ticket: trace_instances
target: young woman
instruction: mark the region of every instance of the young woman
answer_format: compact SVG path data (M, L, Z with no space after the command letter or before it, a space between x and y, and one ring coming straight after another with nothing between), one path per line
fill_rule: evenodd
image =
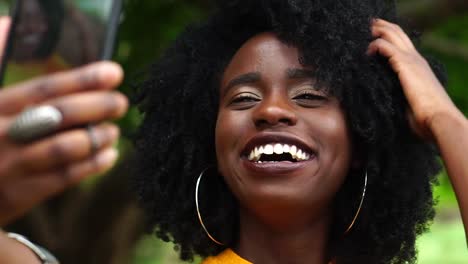
M151 225L161 239L174 241L179 247L182 259L191 259L195 255L206 257L203 263L415 263L415 238L423 232L434 215L431 187L439 167L434 146L438 147L456 191L465 225L468 221L468 196L462 189L468 187L468 169L462 155L468 147L468 122L447 96L439 80L443 80L440 68L427 62L419 53L407 35L395 23L394 6L386 1L301 1L285 0L239 1L221 4L218 12L205 23L188 29L155 65L149 79L141 84L138 100L145 115L136 143L135 184ZM0 234L0 257L12 263L38 263L19 259L29 255L17 253L28 249ZM0 94L0 99L15 98L10 92ZM11 120L18 112L12 112L4 120ZM83 151L82 155L94 160L90 153ZM65 82L59 87L76 87ZM16 208L28 208L18 201ZM73 166L75 159L71 158L66 163ZM66 76L81 76L85 71ZM58 89L58 95L70 91ZM7 147L8 137L2 137ZM25 175L15 174L18 180ZM50 174L50 179L61 174ZM91 171L71 170L82 173ZM40 186L50 186L44 182Z
M415 263L415 239L423 232L434 215L432 189L439 166L434 145L438 148L456 190L465 225L468 220L468 196L461 190L468 187L468 168L462 157L468 146L468 121L450 100L437 76L443 81L441 68L426 61L403 30L396 23L395 6L384 1L228 1L206 23L188 29L154 66L149 79L140 85L140 100L145 117L136 143L137 151L135 182L152 227L160 238L175 242L184 261L201 254L206 263Z

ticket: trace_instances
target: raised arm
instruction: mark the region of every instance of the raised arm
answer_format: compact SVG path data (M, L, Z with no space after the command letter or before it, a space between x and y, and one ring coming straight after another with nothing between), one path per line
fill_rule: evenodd
M409 119L413 128L417 134L428 140L432 140L438 147L452 183L457 197L466 233L468 229L468 160L465 155L468 150L468 122L464 115L453 103L431 69L428 63L416 49L410 39L399 26L377 18L372 25L372 34L376 38L369 46L368 54L372 55L376 53L388 58L393 69L398 75L410 107Z
M457 108L453 109L448 109L444 112L440 112L431 119L430 128L440 152L449 176L455 192L459 205L463 221L467 242L468 240L468 159L467 155L468 147L468 121L465 117Z

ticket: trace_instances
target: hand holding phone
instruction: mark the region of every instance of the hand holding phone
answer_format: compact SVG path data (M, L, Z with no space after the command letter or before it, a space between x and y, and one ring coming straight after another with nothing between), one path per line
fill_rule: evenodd
M0 198L0 226L11 222L45 199L64 190L90 175L102 172L112 167L118 155L112 146L118 140L119 128L106 120L122 117L127 108L127 99L120 93L113 91L120 83L123 77L122 69L114 63L106 62L97 62L71 70L50 74L43 76L9 85L0 91ZM45 104L53 106L61 111L63 119L57 132L44 138L25 144L19 144L11 140L7 133L11 125L23 109L30 106ZM95 142L91 142L90 133L87 129L79 128L88 123L96 123L92 128ZM8 21L0 20L0 29L8 27ZM0 36L4 36L6 31L2 31ZM93 149L93 143L97 148Z

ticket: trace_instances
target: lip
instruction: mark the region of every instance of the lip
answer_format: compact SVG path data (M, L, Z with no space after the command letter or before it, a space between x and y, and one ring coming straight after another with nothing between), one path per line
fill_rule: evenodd
M290 162L286 161L280 162L262 163L252 162L245 158L242 159L242 163L244 167L253 172L264 175L283 175L290 174L296 171L298 171L312 163L316 161L316 157L314 156L309 160L297 162Z
M248 140L246 144L241 152L241 157L247 157L250 152L257 146L259 146L267 144L278 143L294 145L313 156L317 156L318 153L315 147L309 145L299 138L290 134L280 133L262 133L256 135L249 140Z

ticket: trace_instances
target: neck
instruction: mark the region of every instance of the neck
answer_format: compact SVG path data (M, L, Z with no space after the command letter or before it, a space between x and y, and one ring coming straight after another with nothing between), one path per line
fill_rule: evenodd
M243 209L240 215L240 233L239 242L236 250L238 254L249 261L258 264L267 263L271 264L280 263L297 264L304 263L325 264L329 262L327 251L329 225L331 217L327 215L313 219L306 220L296 215L289 215L288 220L282 219L278 222L272 222L266 223Z

